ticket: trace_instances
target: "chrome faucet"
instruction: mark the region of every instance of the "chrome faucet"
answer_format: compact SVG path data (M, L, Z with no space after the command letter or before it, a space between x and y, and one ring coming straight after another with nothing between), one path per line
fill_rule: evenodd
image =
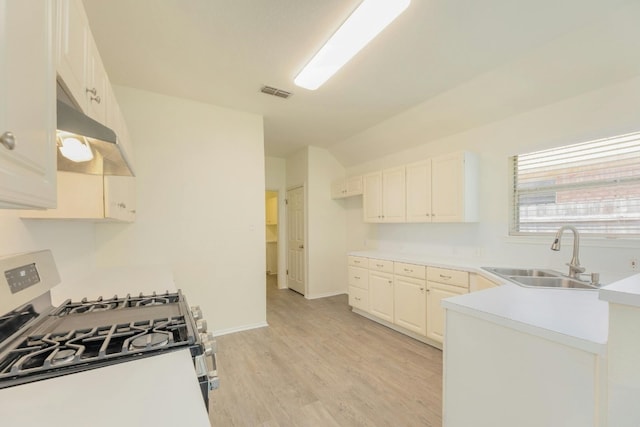
M565 229L571 230L574 235L573 250L573 254L570 262L565 265L569 265L569 277L574 278L580 280L580 274L585 272L585 268L580 266L579 257L578 259L579 249L579 234L578 230L574 227L569 225L564 226L560 227L555 236L554 242L551 246L551 250L559 251L561 247L561 241L562 235Z

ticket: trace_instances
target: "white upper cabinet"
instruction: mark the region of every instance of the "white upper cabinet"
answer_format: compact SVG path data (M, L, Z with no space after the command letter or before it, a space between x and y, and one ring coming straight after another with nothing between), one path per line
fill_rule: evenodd
M59 0L57 14L58 27L57 38L57 72L68 93L74 98L80 108L84 111L86 106L86 58L90 36L88 21L81 1L75 0Z
M26 210L21 212L21 218L46 219L85 219L99 221L103 220L129 222L135 221L136 207L135 178L124 176L113 176L91 175L59 171L58 176L58 205L56 209L40 210Z
M406 168L406 218L407 222L431 222L432 206L431 194L432 190L431 177L431 159L407 165Z
M58 47L57 64L57 71L62 84L73 98L82 111L100 123L107 123L107 106L110 93L110 85L97 48L95 44L81 0L60 0L58 7L58 20L60 28L57 38Z
M396 168L388 169L363 176L364 189L363 194L364 222L404 222L406 209L405 200L405 166Z
M363 196L363 200L364 222L382 222L382 171L369 174L363 176L363 185L364 189Z
M54 9L55 2L45 1L22 1L0 0L0 208L34 207L43 208L56 206L56 154L55 133L56 121L55 98L55 70L53 61Z
M107 107L111 90L110 84L96 45L91 36L88 41L86 58L85 97L86 113L95 120L106 125L107 119Z
M351 176L353 177L343 178L339 179L333 182L331 186L331 197L335 199L349 197L357 195L361 195L363 192L363 180L362 176Z
M432 158L432 222L470 222L477 221L478 215L477 159L472 153L464 152L454 153Z
M432 158L406 166L407 172L406 196L407 200L407 222L468 222L477 221L477 160L473 154L465 152L458 152Z

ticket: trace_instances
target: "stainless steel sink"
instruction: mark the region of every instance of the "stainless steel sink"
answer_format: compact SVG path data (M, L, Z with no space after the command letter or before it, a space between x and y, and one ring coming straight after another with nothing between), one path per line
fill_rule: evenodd
M556 277L561 276L561 273L551 270L531 269L509 268L487 267L482 268L493 273L504 277L508 276L529 277Z
M511 276L510 279L515 282L523 286L530 287L558 288L577 289L598 289L597 287L588 283L565 277L523 277Z
M548 269L505 268L495 267L482 267L483 269L524 287L533 287L563 289L576 289L593 290L598 289L598 286L579 280L568 277L557 271Z

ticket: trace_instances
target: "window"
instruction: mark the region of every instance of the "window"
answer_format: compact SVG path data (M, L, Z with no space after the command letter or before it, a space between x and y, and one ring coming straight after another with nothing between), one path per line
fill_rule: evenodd
M626 135L514 156L511 160L513 179L510 234L527 234L555 232L561 225L572 224L585 234L610 236L621 236L640 235L640 133Z

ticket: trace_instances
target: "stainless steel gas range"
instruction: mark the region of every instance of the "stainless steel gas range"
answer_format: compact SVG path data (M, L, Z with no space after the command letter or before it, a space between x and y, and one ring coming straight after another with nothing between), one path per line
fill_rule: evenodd
M216 364L216 344L212 334L207 332L206 324L198 307L190 308L182 291L150 294L76 301L67 300L58 307L53 307L49 290L61 281L50 250L0 258L0 313L7 313L0 316L0 389L71 374L184 349L189 350L205 404L208 406L208 393L218 387Z

